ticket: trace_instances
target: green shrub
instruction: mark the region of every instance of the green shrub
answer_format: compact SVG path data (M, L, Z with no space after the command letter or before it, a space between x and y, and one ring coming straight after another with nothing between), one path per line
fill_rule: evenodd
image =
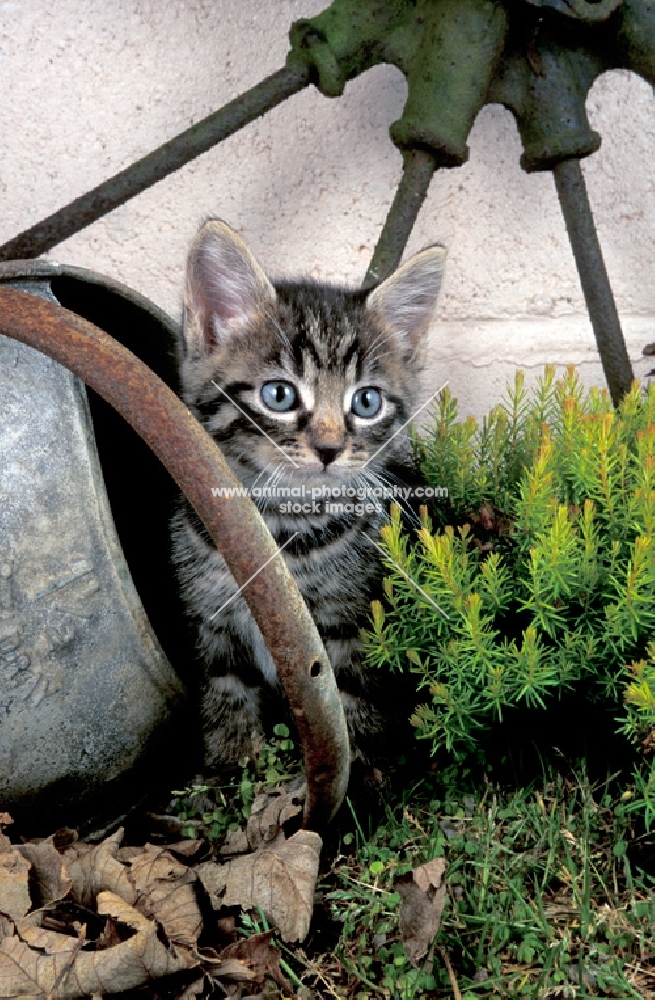
M655 644L655 571L655 387L644 393L636 383L615 412L606 390L583 391L574 367L559 382L549 366L534 392L528 395L520 372L503 403L479 424L472 418L457 422L457 402L446 389L435 406L427 432L414 440L419 465L429 485L448 487L449 499L434 515L436 531L424 510L416 541L403 530L398 509L381 533L388 557L384 605L374 601L371 629L364 638L370 660L395 670L412 669L427 697L411 719L418 735L461 758L476 747L480 734L512 706L545 708L567 690L583 689L590 699L616 706L625 735L652 743L655 724Z

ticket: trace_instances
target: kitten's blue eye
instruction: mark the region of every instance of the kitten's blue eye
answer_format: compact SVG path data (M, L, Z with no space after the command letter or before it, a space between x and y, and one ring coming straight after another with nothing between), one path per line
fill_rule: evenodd
M382 395L378 389L371 387L366 387L357 390L352 397L351 409L354 414L363 418L371 418L379 413L382 403Z
M290 383L279 381L266 383L262 386L261 393L262 402L270 409L279 412L288 411L295 408L297 404L297 394L295 388Z

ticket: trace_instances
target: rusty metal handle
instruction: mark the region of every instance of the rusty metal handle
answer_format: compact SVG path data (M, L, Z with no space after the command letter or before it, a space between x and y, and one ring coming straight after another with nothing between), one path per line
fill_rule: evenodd
M304 826L319 830L332 819L344 797L349 775L349 745L344 715L332 668L314 623L282 555L274 558L278 548L259 512L248 497L213 497L211 487L236 487L240 485L217 446L186 407L152 370L105 332L62 307L16 289L0 288L0 333L31 346L65 366L96 391L123 416L152 449L187 496L213 538L239 587L243 585L271 557L271 561L242 592L276 665L278 675L288 697L302 743L307 785Z

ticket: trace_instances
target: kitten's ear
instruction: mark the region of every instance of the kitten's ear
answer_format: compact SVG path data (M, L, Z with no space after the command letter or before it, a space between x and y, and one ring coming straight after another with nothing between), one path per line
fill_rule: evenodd
M262 306L271 306L275 299L275 290L244 242L227 224L218 220L210 220L200 229L191 246L187 260L185 295L185 336L188 348L201 353L209 352L226 336L245 325Z
M442 246L433 244L413 256L380 285L367 297L366 308L371 311L388 327L397 333L406 343L406 359L410 361L417 360L421 353L420 349L434 311L443 277L446 252Z

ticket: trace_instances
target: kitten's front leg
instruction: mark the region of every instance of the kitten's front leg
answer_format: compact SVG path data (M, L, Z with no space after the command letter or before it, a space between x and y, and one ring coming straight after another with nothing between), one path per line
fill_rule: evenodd
M213 771L234 768L243 757L251 757L263 739L262 706L264 699L264 687L269 688L276 683L275 666L243 598L239 595L216 619L209 615L201 622L199 630L200 647L204 654L205 666L201 706L206 768ZM226 587L218 596L223 603L226 599ZM230 577L227 584L233 591L236 586Z
M253 755L254 745L263 735L261 720L261 687L248 686L235 674L228 673L223 675L209 677L203 691L202 714L205 754L205 767L212 772L234 767L244 757Z

